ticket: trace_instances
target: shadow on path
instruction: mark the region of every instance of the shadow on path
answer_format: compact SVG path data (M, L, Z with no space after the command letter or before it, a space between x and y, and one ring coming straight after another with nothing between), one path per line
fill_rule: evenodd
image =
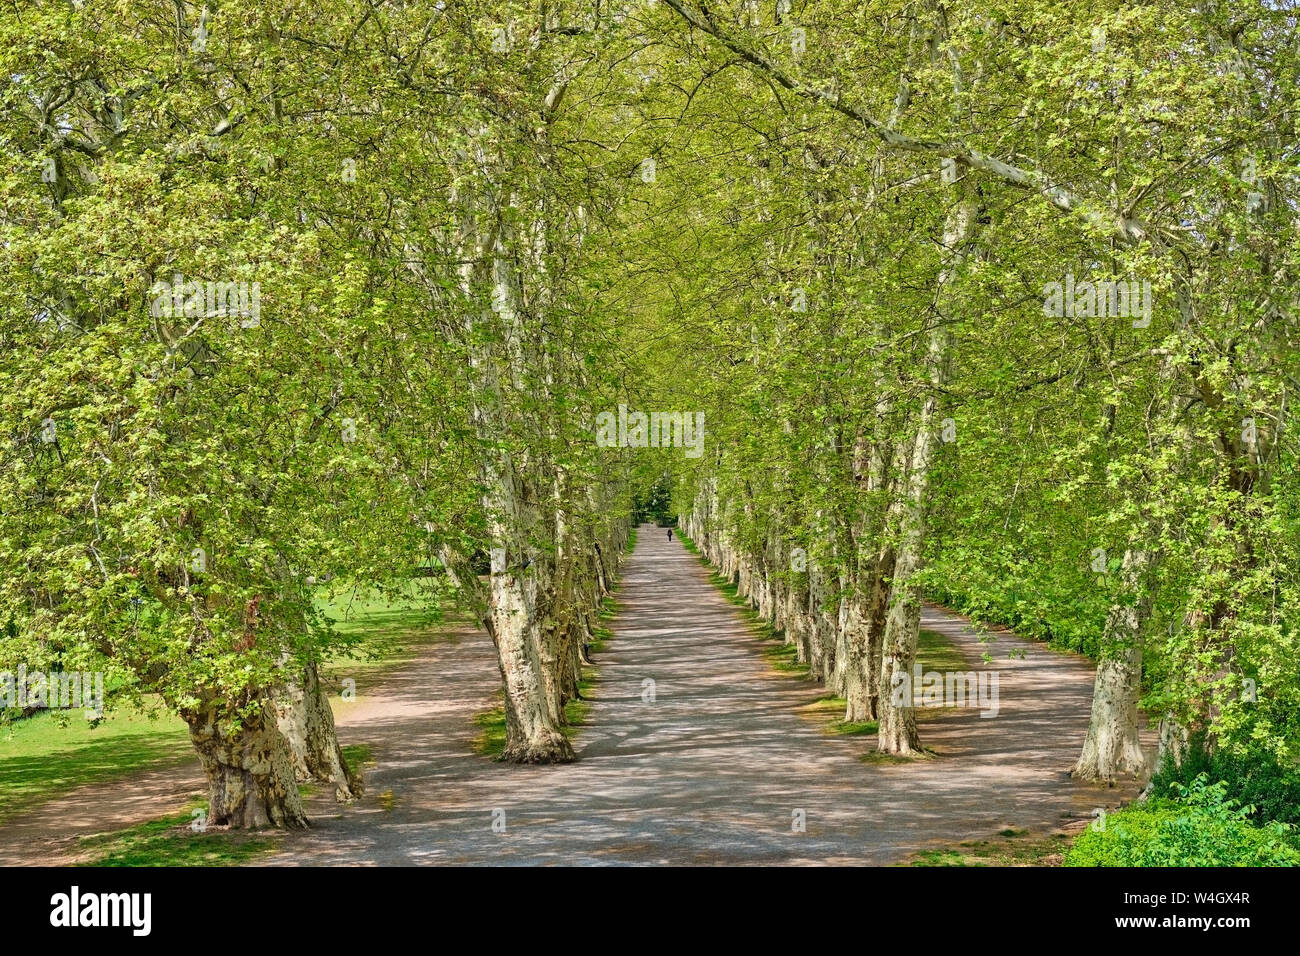
M973 667L992 666L1000 672L1000 713L990 720L971 707L921 711L923 741L937 756L904 764L866 764L859 759L875 739L831 737L797 711L824 694L819 685L771 672L759 654L761 644L697 559L655 527L643 526L636 551L626 562L613 639L601 656L588 723L577 739L579 762L563 767L516 767L495 763L470 752L478 730L469 718L492 705L500 682L494 651L486 634L471 631L425 648L416 660L352 705L335 701L341 743L367 743L377 764L366 772L366 796L342 809L323 791L309 800L314 829L282 836L274 864L566 863L681 864L892 863L923 847L989 837L1005 827L1048 832L1134 792L1081 786L1067 776L1088 725L1093 669L1087 660L1000 632L986 645L963 619L936 607L925 608L922 626L946 634ZM0 829L0 864L55 864L75 858L77 836L130 826L174 810L204 787L196 767L157 770L113 788L85 787L15 818ZM807 832L791 832L796 810L803 811ZM642 699L645 680L654 680L654 703ZM494 812L504 815L504 833L493 830ZM979 662L985 649L995 657L991 666ZM1009 659L1012 648L1025 650L1024 659Z
M320 807L314 831L289 836L274 863L446 863L889 863L929 845L983 838L1009 826L1038 831L1090 816L1094 806L1113 806L1123 792L1079 785L1067 776L1088 724L1093 669L1087 661L1001 632L985 645L960 617L927 607L922 626L944 633L976 668L988 649L1000 674L999 716L981 719L978 709L953 708L923 713L922 739L938 756L906 764L866 764L857 758L874 740L830 737L797 710L823 694L818 685L771 673L743 619L710 582L707 569L661 529L645 526L625 567L613 640L600 657L594 704L577 742L579 763L561 767L510 767L467 754L475 730L468 717L488 706L499 683L492 646L485 635L467 636L454 646L438 646L385 688L386 704L345 725L345 738L370 742L379 766L368 775L368 796L356 807L340 811ZM791 832L794 811L805 813L806 833ZM654 703L642 700L645 680L654 680ZM504 815L505 832L493 831L494 810ZM1026 650L1024 659L1008 659L1012 647Z

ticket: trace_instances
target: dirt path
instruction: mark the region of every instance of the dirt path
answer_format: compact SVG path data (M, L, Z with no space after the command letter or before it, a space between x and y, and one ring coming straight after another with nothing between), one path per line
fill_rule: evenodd
M1075 784L1066 775L1087 727L1093 672L1087 661L1002 634L985 646L961 619L927 608L924 625L947 635L975 665L987 646L1000 673L1000 714L984 720L974 708L925 713L924 739L940 756L904 765L865 764L857 758L872 742L830 737L798 710L822 694L817 685L770 673L740 615L709 582L707 570L659 529L642 527L636 552L627 562L614 639L600 657L596 699L577 743L580 761L567 767L509 767L465 755L473 730L467 719L486 705L498 684L492 647L484 636L436 650L393 687L393 711L350 726L345 737L372 743L379 767L368 776L369 793L360 806L322 819L311 833L290 836L274 863L887 863L928 845L989 836L1006 827L1051 831L1067 819L1087 818L1098 804L1113 805L1120 794ZM794 811L804 810L806 833L791 832ZM644 680L654 680L655 702L643 701ZM505 832L493 831L494 810L504 814ZM1007 659L1012 647L1026 649L1025 659Z
M798 710L823 694L818 685L771 673L740 615L709 582L707 571L676 540L670 544L660 529L643 526L636 552L627 562L613 640L602 655L589 722L576 741L580 762L564 767L509 767L470 754L476 730L469 717L489 706L500 683L493 650L485 634L466 634L456 643L438 643L339 717L341 742L369 744L377 765L367 772L367 795L353 807L339 809L325 794L311 800L314 830L285 836L269 861L276 864L559 863L891 863L925 847L988 837L1007 827L1047 832L1117 802L1124 792L1077 785L1067 777L1088 722L1093 670L1084 658L1056 653L1003 632L985 646L959 617L927 607L922 626L945 633L975 668L987 648L1000 675L998 716L987 720L974 708L923 711L922 737L937 757L904 764L867 764L857 758L874 745L871 739L831 737ZM175 800L150 800L154 817L198 788L192 775L176 780ZM56 832L72 824L46 806L32 814ZM807 832L791 832L796 810L803 811ZM654 680L654 703L643 701L643 681ZM50 862L49 829L38 861ZM13 821L31 835L35 819ZM1012 647L1026 650L1024 659L1008 659Z
M106 784L84 786L0 822L0 866L59 866L79 862L87 855L78 842L84 837L121 830L176 812L189 802L206 796L206 783L195 758L143 772L136 776ZM362 691L354 702L332 701L340 738L344 744L368 741L372 726L384 727L413 713L436 713L441 701L402 693L411 681L411 672L405 670L386 676L375 689ZM452 634L426 649L413 670L418 672L417 682L428 678L432 649L455 656L459 641L482 643L482 634L469 630ZM489 667L485 693L489 693L496 678L495 656L488 656ZM333 812L329 803L319 799L313 802L313 818L322 811ZM470 669L483 670L483 662L471 652ZM437 665L455 672L456 660Z

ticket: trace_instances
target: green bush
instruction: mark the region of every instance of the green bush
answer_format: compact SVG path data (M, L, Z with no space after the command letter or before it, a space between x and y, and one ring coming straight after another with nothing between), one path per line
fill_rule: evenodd
M1092 655L1109 607L1107 595L1096 587L1093 577L1068 567L1050 566L971 549L952 548L931 557L926 585L926 595L982 623L1008 626L1021 637L1049 642L1054 646Z
M1066 853L1063 862L1066 866L1120 866L1143 867L1187 866L1300 866L1300 856L1291 827L1283 823L1252 824L1248 817L1253 808L1241 806L1225 796L1227 786L1221 782L1210 786L1204 773L1193 780L1190 786L1175 783L1170 786L1177 799L1157 799L1107 815L1102 829L1090 829L1081 834Z
M1152 777L1153 793L1166 794L1174 784L1189 786L1199 775L1226 785L1226 797L1241 806L1252 807L1251 820L1257 823L1280 822L1300 826L1300 770L1282 764L1269 753L1230 753L1225 751L1207 752L1202 739L1193 739L1181 764L1176 766L1168 762Z

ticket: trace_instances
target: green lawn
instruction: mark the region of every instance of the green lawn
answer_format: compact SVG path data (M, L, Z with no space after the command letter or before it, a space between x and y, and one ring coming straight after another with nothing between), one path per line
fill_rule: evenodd
M192 762L195 758L182 720L161 710L153 701L154 715L129 706L110 710L96 726L85 719L80 710L40 712L21 720L0 724L0 822L87 784L103 785L133 777L145 771ZM335 700L345 678L355 680L359 696L376 683L383 673L410 660L422 646L434 641L455 639L440 611L429 609L435 597L430 579L414 579L401 588L346 592L320 602L321 607L352 642L345 652L330 659L322 669L322 677Z
M438 587L430 579L413 579L399 589L387 589L382 593L373 589L350 590L318 604L350 643L346 649L328 659L322 669L322 679L336 695L345 679L354 679L359 696L374 686L384 674L413 660L423 646L440 641L456 641L453 625L469 623L466 617L446 614L437 607Z
M228 866L249 862L275 848L276 840L254 835L228 832L197 832L190 828L196 822L195 811L203 807L203 802L195 802L181 812L119 831L83 838L79 845L90 854L81 866L135 867L140 866Z
M105 784L154 768L175 765L195 759L185 726L179 718L167 713L153 717L132 708L107 713L95 726L78 711L45 711L0 727L0 822L35 806L85 784Z

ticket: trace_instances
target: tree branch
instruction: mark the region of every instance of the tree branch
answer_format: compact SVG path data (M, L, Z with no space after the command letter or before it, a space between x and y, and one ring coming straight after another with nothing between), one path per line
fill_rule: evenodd
M932 155L954 159L959 164L991 174L1010 185L1036 193L1061 212L1078 214L1093 225L1126 244L1139 242L1150 235L1152 229L1142 219L1117 214L1112 215L1085 206L1083 197L1067 187L1054 183L1040 170L1025 168L987 154L959 142L923 139L901 133L856 105L845 101L839 93L817 88L786 73L763 52L753 49L730 34L682 0L664 0L667 4L693 26L709 34L745 61L797 95L822 104L865 125L888 150Z

